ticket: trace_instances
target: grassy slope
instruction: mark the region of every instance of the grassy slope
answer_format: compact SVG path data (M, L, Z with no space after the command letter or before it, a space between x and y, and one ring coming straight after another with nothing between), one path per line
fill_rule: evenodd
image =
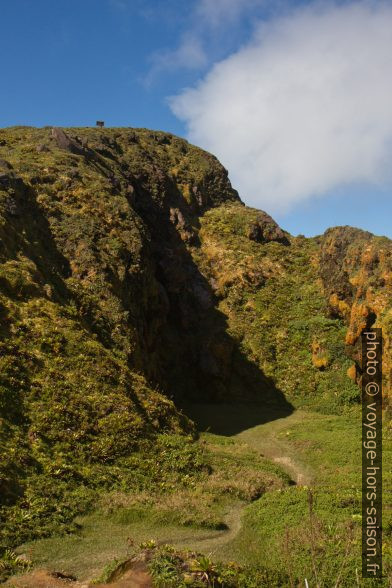
M226 174L215 158L174 137L147 131L94 131L79 129L80 142L90 142L80 153L57 147L49 129L18 128L1 132L0 156L5 160L0 192L1 236L0 266L2 357L1 421L2 549L31 537L72 530L72 518L96 499L96 493L125 485L130 492L139 489L131 474L142 467L143 456L155 453L148 443L160 431L178 432L192 428L168 399L152 387L139 371L159 377L159 332L167 310L164 290L157 280L152 241L156 209L178 203L191 225L195 209L237 197L228 183ZM154 478L143 471L141 477ZM170 230L163 224L163 232Z
M131 494L127 488L103 496L98 509L92 514L76 520L81 525L79 533L66 537L46 539L23 546L22 551L38 565L43 565L86 579L98 574L102 567L114 558L122 558L139 543L152 539L160 543L171 543L179 547L210 553L216 553L235 536L239 529L240 515L245 505L265 493L287 486L288 478L279 467L264 459L242 442L226 437L204 434L196 445L201 460L205 467L198 472L187 463L181 476L175 475L181 454L170 452L173 471L171 480L146 487L140 492Z
M242 433L238 407L232 412L218 409L211 416L211 408L201 406L196 413L205 424L216 425L221 432L235 434L268 457L277 459L301 485L267 495L248 507L241 534L220 553L222 557L232 556L244 563L269 565L274 569L291 570L293 577L317 580L312 569L312 543L309 539L309 495L300 487L306 484L314 487L314 532L316 540L318 580L328 587L341 572L342 585L351 586L355 581L356 569L360 570L360 491L361 487L359 389L353 377L359 365L357 334L353 337L360 315L363 329L372 310L376 310L376 326L382 326L386 351L384 355L385 397L388 407L389 387L389 351L391 299L388 295L390 275L390 241L348 229L349 243L341 261L343 278L355 288L354 294L343 303L339 279L326 285L321 278L323 267L339 240L331 230L325 247L322 239L290 238L290 247L274 242L259 244L248 239L249 227L257 218L258 211L228 204L206 213L201 222L201 249L195 253L198 262L213 283L220 301L219 308L227 315L230 332L241 341L242 348L297 408L318 411L309 413L300 410L285 418L275 420L277 415L260 414L258 427L252 410L246 409L248 423ZM386 413L384 448L384 563L387 573L391 576L391 515L389 507L392 486L390 473L392 460L390 421Z
M266 494L246 508L239 534L215 553L218 558L236 560L243 564L264 566L273 571L285 570L292 578L301 581L306 577L312 586L318 581L322 587L334 586L339 575L341 586L356 586L356 570L361 576L361 468L360 413L355 408L346 415L331 415L299 410L289 416L255 425L255 410L245 406L229 406L217 407L198 405L191 408L190 412L201 429L209 428L220 433L231 432L250 447L280 464L295 478L300 480L297 486L289 486ZM391 434L385 426L384 447L384 509L383 513L384 543L383 563L386 576L384 583L374 584L388 586L392 576L392 522L389 498L392 494L392 478L391 474L392 452ZM312 516L309 513L309 489L312 489L313 503ZM370 580L364 586L372 585Z
M206 213L201 222L201 248L194 253L202 269L215 283L216 293L220 299L219 309L228 316L229 331L238 339L245 354L269 377L273 380L276 387L296 406L307 406L331 413L343 410L345 406L359 401L359 389L346 373L353 362L345 354L345 337L347 329L342 319L329 317L327 304L318 271L319 265L319 245L315 239L291 238L290 247L272 241L263 245L250 240L247 235L250 224L258 217L258 211L233 204L228 204Z
M164 183L177 199L183 198L178 188L183 188L191 206L195 194L186 182L200 186L200 198L235 197L216 159L177 138L144 130L113 133L78 130L82 141L87 135L92 144L82 154L59 148L51 137L51 129L16 128L0 131L0 333L1 337L0 424L1 547L14 546L27 538L71 530L73 517L90 506L99 492L125 486L131 491L155 480L145 456L155 456L157 432L186 433L193 428L163 393L140 372L151 374L158 369L152 348L167 304L155 276L149 229L132 205L136 185L144 199L155 198L158 204L165 195ZM170 469L161 474L163 483ZM214 185L202 190L211 181Z
M174 495L163 493L134 496L118 493L109 495L95 513L78 520L82 526L79 533L64 539L52 538L24 546L23 551L37 563L85 578L91 577L115 558L122 558L133 552L138 543L153 539L159 543L171 543L178 549L191 549L207 554L211 560L229 562L235 560L253 570L268 570L272 579L284 570L288 576L279 586L291 586L290 581L308 579L311 585L315 583L314 564L318 582L324 587L333 586L339 576L341 586L349 588L356 583L356 569L360 570L360 448L358 412L346 416L328 415L300 410L285 418L272 420L255 426L255 409L248 406L229 406L198 405L188 408L201 428L210 428L219 434L202 434L201 447L208 453L213 472L212 478L204 475L183 490L173 487ZM391 520L387 502L385 502L384 523L384 567L386 574L391 574ZM268 456L294 475L300 473L305 477L298 486L288 485L277 468L258 458L259 453ZM390 473L386 472L384 483L384 497L389 495L392 487ZM385 438L385 463L391 463L390 438ZM311 488L314 503L311 518L309 514L309 488ZM228 436L221 431L238 430L240 423L242 431ZM219 530L219 525L226 522L230 530ZM269 489L257 499L260 488ZM271 581L258 586L275 585ZM362 586L372 586L371 581ZM246 506L251 498L256 499Z

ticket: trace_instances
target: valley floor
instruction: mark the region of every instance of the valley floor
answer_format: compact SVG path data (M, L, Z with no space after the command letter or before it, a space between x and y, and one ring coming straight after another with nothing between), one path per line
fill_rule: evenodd
M148 510L121 517L108 515L98 511L79 519L80 534L41 540L23 546L22 550L37 566L70 574L85 582L97 576L104 566L115 559L126 559L130 546L154 539L159 544L168 543L176 547L204 553L216 560L235 560L241 564L266 566L276 570L283 569L293 578L309 578L311 586L360 586L360 468L361 462L359 412L353 412L344 416L329 415L299 410L287 416L261 413L258 419L256 406L200 405L188 406L188 412L198 425L201 432L200 443L228 444L229 451L243 443L276 464L289 475L285 484L268 490L250 503L233 498L219 506L225 529L219 530L174 524L164 517L160 520L150 515ZM384 518L386 522L384 566L387 572L390 563L391 545L387 530L391 528L390 511L386 509ZM390 478L386 476L383 496L390 496ZM385 463L390 463L390 442L384 449ZM203 501L203 492L199 490L199 499ZM23 586L13 579L15 586Z

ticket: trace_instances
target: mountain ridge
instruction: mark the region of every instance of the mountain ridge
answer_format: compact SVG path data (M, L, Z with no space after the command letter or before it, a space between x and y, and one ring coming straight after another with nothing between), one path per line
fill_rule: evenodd
M262 403L283 415L302 405L331 414L349 410L359 402L360 363L359 354L360 333L366 326L384 327L385 398L387 407L391 374L390 346L392 322L392 241L357 229L336 227L316 238L289 235L266 213L245 206L229 181L227 172L212 155L171 134L143 129L74 129L16 127L0 130L0 291L2 465L0 474L5 517L19 517L33 480L70 475L88 485L95 479L104 485L126 459L142 450L161 433L193 435L193 425L178 408L191 401Z

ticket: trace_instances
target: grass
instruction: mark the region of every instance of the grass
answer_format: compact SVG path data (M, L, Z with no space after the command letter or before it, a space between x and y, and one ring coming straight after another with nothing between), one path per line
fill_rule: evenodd
M188 586L195 588L205 587L216 588L281 588L287 585L287 576L284 572L275 574L261 568L247 568L233 563L213 562L209 556L189 551L180 551L167 544L160 548L154 549L150 555L149 568L156 588L184 588Z
M233 541L221 548L220 557L231 557L244 564L264 566L272 571L289 570L292 578L302 579L306 577L311 585L318 581L321 586L333 586L339 575L340 586L350 587L355 584L356 570L361 570L360 551L361 500L361 459L360 418L359 411L353 410L351 414L343 416L297 411L287 418L273 421L244 430L236 435L251 447L273 458L283 454L291 461L291 471L299 471L310 480L312 509L309 505L310 490L307 485L287 487L264 495L245 509L242 528ZM379 585L387 586L392 574L392 559L391 514L388 498L391 494L392 482L390 465L392 461L390 434L385 426L384 455L384 569L388 579ZM231 410L231 418L241 420L237 407ZM230 407L226 407L226 421L230 420ZM369 581L363 585L373 585ZM313 547L317 553L312 555Z
M142 492L116 491L102 494L96 509L90 514L75 519L75 531L70 535L48 538L23 545L18 551L25 553L33 560L35 565L48 567L85 579L98 575L103 566L115 558L122 559L132 550L134 545L153 539L159 543L169 543L180 548L185 546L191 549L202 551L215 551L238 532L243 507L263 494L286 486L290 479L280 468L261 456L242 441L205 432L196 444L190 445L192 459L195 464L195 454L202 467L197 471L189 460L181 456L188 450L178 446L178 440L167 453L172 465L172 479L166 474L166 484L146 485ZM161 468L165 467L161 445ZM179 473L181 461L186 465Z
M333 587L338 579L339 586L350 588L356 583L356 569L360 570L360 465L359 412L354 410L351 415L334 416L298 411L285 418L270 420L259 425L254 424L254 410L234 406L195 405L192 417L199 415L199 427L211 427L216 432L202 433L198 443L206 454L210 470L181 491L133 495L118 493L105 496L96 512L76 520L80 527L77 534L59 539L51 538L23 546L22 551L37 565L51 567L84 579L98 575L101 569L112 560L129 557L139 543L154 539L158 545L172 544L177 551L187 549L206 554L216 563L236 561L247 570L242 582L260 570L274 578L285 570L287 577L280 586L292 586L306 577L312 586L316 583L325 588ZM391 520L386 499L384 517L384 564L386 574L391 574ZM384 498L391 494L391 478L386 465L391 463L390 437L384 445ZM283 466L292 479L300 472L309 484L289 485L289 475L282 472ZM219 433L222 426L234 428L231 435ZM289 459L280 466L273 462L283 456ZM371 581L359 585L373 586Z
M194 258L203 272L214 284L215 291L219 299L219 309L228 318L228 331L237 340L241 341L240 349L275 386L275 397L279 391L296 407L307 407L331 414L337 413L359 401L358 387L346 373L353 363L348 357L345 342L347 328L341 316L331 316L320 275L320 245L317 239L290 238L290 246L272 242L262 245L250 240L247 235L249 226L257 219L259 211L241 206L233 202L209 211L202 217L200 233L201 247L194 251Z

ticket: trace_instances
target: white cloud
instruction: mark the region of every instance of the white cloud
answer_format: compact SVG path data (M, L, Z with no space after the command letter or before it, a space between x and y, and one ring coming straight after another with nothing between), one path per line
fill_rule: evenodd
M207 63L207 57L202 42L198 36L188 32L183 35L178 47L172 50L165 49L155 53L150 57L151 65L150 69L144 79L144 83L148 85L161 73L175 71L179 69L199 69L204 67Z
M205 70L213 61L213 57L218 53L221 57L225 52L225 47L231 32L241 26L241 19L252 14L253 9L263 6L272 0L195 0L191 3L189 0L189 6L188 15L185 21L184 29L174 48L165 48L152 54L149 59L150 66L143 80L146 85L150 85L154 81L163 73L175 72L179 70ZM110 0L114 2L122 2L125 0Z
M215 65L197 87L186 90L170 100L173 112L188 125L190 140L215 153L229 170L233 183L247 203L275 212L286 211L297 202L329 191L346 184L365 182L381 184L386 181L392 158L392 6L390 2L360 2L338 5L322 2L261 23L251 42L230 57Z

